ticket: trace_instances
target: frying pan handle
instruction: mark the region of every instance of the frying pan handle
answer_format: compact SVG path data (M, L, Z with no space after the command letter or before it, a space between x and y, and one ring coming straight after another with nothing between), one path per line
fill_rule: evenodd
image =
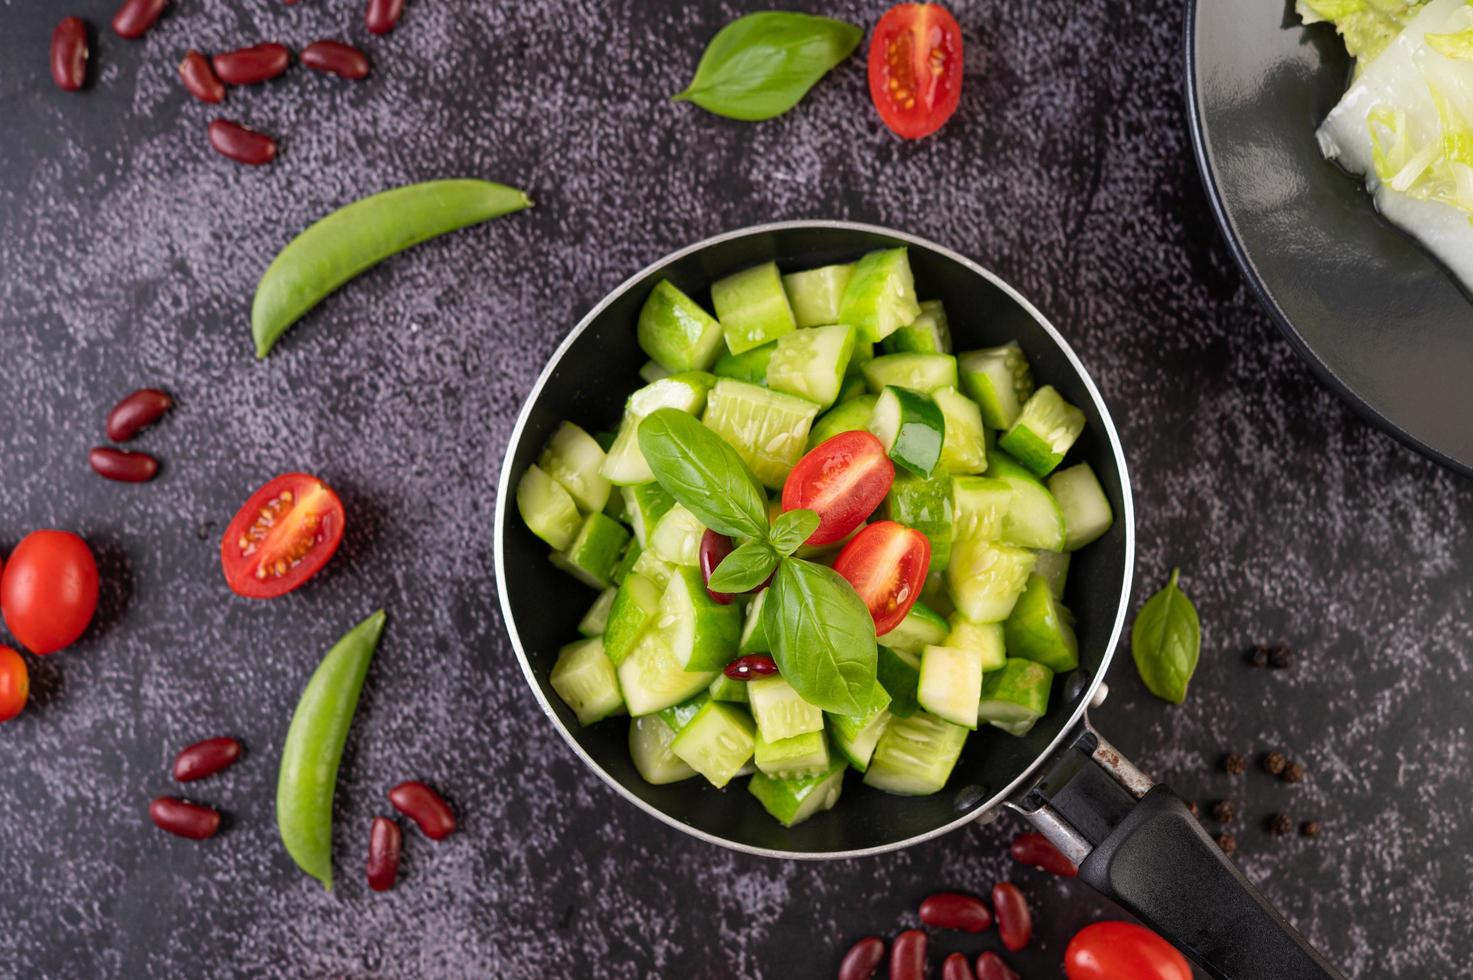
M1279 914L1218 847L1176 794L1164 785L1154 784L1098 735L1086 720L1080 736L1015 807L1079 865L1080 877L1167 938L1218 980L1319 980L1342 976Z

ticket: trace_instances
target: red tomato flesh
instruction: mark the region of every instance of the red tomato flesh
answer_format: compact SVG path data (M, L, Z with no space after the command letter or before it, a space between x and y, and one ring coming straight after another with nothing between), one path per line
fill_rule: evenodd
M0 645L0 722L7 721L19 715L26 705L29 691L29 678L27 666L19 653L10 647Z
M871 97L886 126L905 139L918 139L935 131L951 117L959 102L963 73L962 35L955 18L939 4L904 3L891 8L875 27L868 56L868 75Z
M880 441L867 431L852 431L835 435L807 453L791 471L783 486L782 510L811 509L819 515L821 523L805 543L814 546L829 544L843 539L862 523L881 503L893 483L895 470Z
M90 623L97 605L99 580L95 559L85 541L73 533L56 530L40 530L27 535L14 549L0 579L0 605L6 625L17 640L34 654L45 655L69 646L79 638Z
M308 474L290 473L275 478L251 496L226 529L221 546L222 565L227 582L234 593L251 598L273 598L292 591L321 569L338 549L344 530L344 509L338 497L325 483Z
M1068 944L1065 955L1065 969L1068 980L1114 980L1125 977L1135 980L1192 980L1192 971L1184 956L1157 934L1142 926L1127 922L1109 921L1092 924L1079 931Z
M930 557L930 542L922 532L891 521L881 521L868 526L843 548L832 567L853 586L873 616L877 636L882 636L896 627L905 617L919 596L927 574Z

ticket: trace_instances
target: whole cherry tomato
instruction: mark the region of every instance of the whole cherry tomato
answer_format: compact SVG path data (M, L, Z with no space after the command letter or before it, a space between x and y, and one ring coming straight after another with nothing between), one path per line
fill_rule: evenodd
M1192 980L1192 971L1183 955L1153 931L1137 924L1115 921L1093 923L1079 931L1070 941L1065 952L1065 969L1068 980L1116 980L1129 977L1133 980Z
M73 533L56 530L40 530L27 535L13 551L0 579L0 610L11 633L30 651L39 655L49 654L70 645L78 639L91 621L97 605L99 581L95 560L85 541Z

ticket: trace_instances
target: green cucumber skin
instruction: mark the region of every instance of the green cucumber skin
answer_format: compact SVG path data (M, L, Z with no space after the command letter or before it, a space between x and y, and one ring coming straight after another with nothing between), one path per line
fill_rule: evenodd
M749 781L749 792L756 797L770 815L784 826L790 828L803 821L799 816L810 801L816 802L816 808L804 815L803 819L832 808L840 795L845 767L842 759L834 759L826 772L817 775L788 780L775 779L759 772Z
M797 326L775 262L768 262L717 280L711 287L713 304L724 333L727 348L733 354L739 354L767 343L795 330Z
M719 322L688 296L667 280L661 280L652 290L641 310L637 325L637 336L641 349L670 373L693 370L709 370L721 352L722 332Z
M555 549L567 548L576 537L583 524L576 503L566 489L538 466L530 466L518 482L516 496L519 513L530 531Z
M920 710L917 698L917 689L919 681L919 671L917 666L904 659L899 653L883 645L878 648L877 680L891 698L889 709L892 715L901 718L907 718Z
M921 531L931 543L931 559L928 572L943 571L948 563L956 531L955 513L951 476L940 471L928 479L907 473L898 473L885 500L886 512L890 519Z
M1035 573L1029 577L1027 584L1004 625L1006 649L1010 657L1028 659L1048 667L1058 674L1075 669L1079 665L1077 639L1072 627L1072 615L1053 595L1048 583Z
M738 354L723 353L714 364L712 371L718 377L725 377L765 386L768 367L772 356L777 348L777 342L774 341Z
M841 401L826 413L818 418L811 427L806 449L810 450L835 436L848 431L862 431L867 430L868 423L878 397L873 395L863 394L858 397L845 401Z
M984 674L979 709L979 721L987 721L1003 727L1021 720L1040 718L1047 710L1054 673L1048 667L1027 659L1008 657L1002 669Z
M799 329L835 324L839 322L840 304L853 272L853 263L829 266L783 275L782 282Z
M595 637L564 646L561 650L549 678L550 685L569 708L574 711L580 725L587 726L600 721L624 707L613 662L607 658L602 640ZM578 686L590 688L588 698L579 697ZM569 676L574 676L585 682L581 686L568 683Z
M901 247L868 253L857 261L840 305L839 321L857 327L862 340L877 342L890 335L896 328L909 324L920 313L906 248Z

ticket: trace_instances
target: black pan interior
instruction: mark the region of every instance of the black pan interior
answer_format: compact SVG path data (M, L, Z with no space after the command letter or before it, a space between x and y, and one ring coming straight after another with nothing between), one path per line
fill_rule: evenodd
M1115 506L1117 521L1106 537L1073 557L1066 597L1078 620L1082 666L1079 675L1056 682L1052 712L1024 739L987 729L971 739L945 791L930 798L906 799L867 789L857 773L849 772L839 806L789 831L768 817L739 779L721 792L697 779L664 787L646 785L633 767L626 746L628 719L616 718L583 729L550 688L548 677L559 647L577 638L573 628L595 594L556 570L547 560L548 547L524 528L511 493L500 499L505 527L503 565L514 638L519 639L539 686L564 728L609 778L669 817L711 835L750 847L805 854L870 849L926 834L980 808L1027 769L1076 713L1089 677L1104 667L1127 566L1127 538L1117 455L1100 420L1101 409L1058 344L1023 307L987 279L939 251L908 242L919 296L945 302L958 351L1019 339L1039 379L1052 384L1087 414L1090 423L1069 461L1089 460ZM561 419L571 419L591 431L616 427L625 396L641 383L636 372L645 359L635 341L636 316L651 286L665 277L710 308L708 284L714 279L775 258L785 272L854 259L866 251L899 243L875 231L827 225L762 230L721 241L655 268L617 295L566 349L528 411L525 427L509 452L512 488Z

